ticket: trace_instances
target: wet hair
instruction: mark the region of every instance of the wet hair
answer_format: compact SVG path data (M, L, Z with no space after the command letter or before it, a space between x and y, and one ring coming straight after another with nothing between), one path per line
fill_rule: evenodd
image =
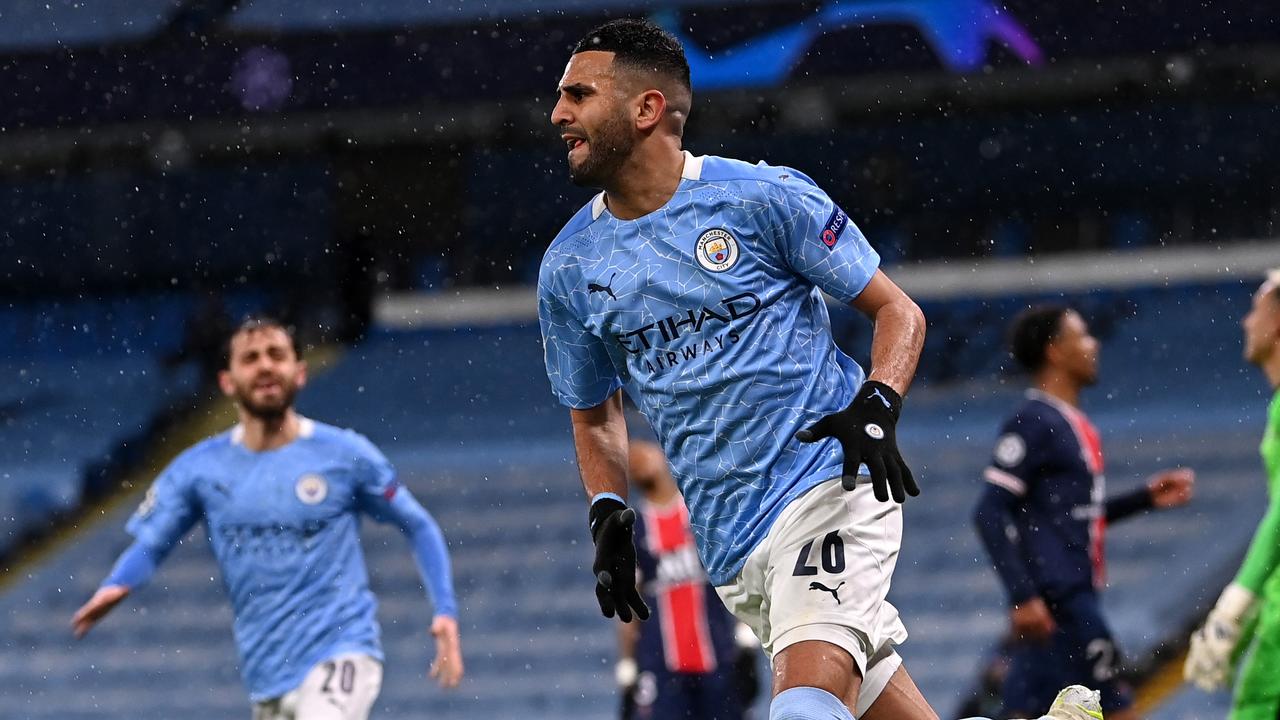
M576 45L573 54L591 51L614 52L614 63L642 72L652 72L679 83L686 89L691 91L690 69L683 49L679 41L670 33L650 21L641 19L619 19L604 23L589 31Z
M1008 343L1010 354L1023 369L1033 373L1042 369L1046 361L1046 351L1048 346L1057 336L1061 328L1063 318L1071 309L1063 305L1045 304L1030 307L1019 313L1011 323L1008 334Z
M278 329L284 332L288 338L297 359L302 359L302 348L297 338L295 328L272 316L263 314L249 314L227 336L222 349L222 367L226 368L230 367L232 341L237 336L244 333L267 329Z

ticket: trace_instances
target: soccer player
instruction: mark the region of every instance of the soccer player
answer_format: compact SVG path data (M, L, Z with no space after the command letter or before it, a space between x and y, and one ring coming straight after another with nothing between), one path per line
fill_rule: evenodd
M254 720L364 720L379 693L382 676L380 634L358 535L360 513L397 525L407 536L436 611L431 627L437 650L430 674L444 687L455 687L464 675L446 543L435 521L397 480L395 471L383 454L363 436L300 416L293 408L294 395L306 384L306 368L291 330L277 321L262 317L248 319L229 336L225 369L217 377L222 392L236 401L239 424L186 450L159 476L126 527L135 538L90 600L72 618L74 634L80 638L132 592L147 582L173 546L202 520L233 606L242 676L254 705Z
M1025 714L1047 705L1059 687L1070 682L1099 688L1102 707L1113 720L1135 717L1128 692L1116 679L1117 654L1110 630L1101 613L1098 591L1104 586L1104 532L1107 524L1151 508L1168 508L1187 503L1193 492L1194 472L1184 468L1160 471L1137 490L1105 500L1103 456L1099 433L1078 407L1080 392L1098 379L1098 344L1081 315L1064 306L1036 306L1016 317L1009 332L1012 355L1034 378L1024 403L1003 425L992 463L983 473L987 484L973 514L977 529L1008 594L1013 645L1002 692L1006 717Z
M1270 272L1253 297L1251 309L1243 320L1245 359L1261 368L1274 393L1260 449L1267 478L1270 502L1236 578L1224 590L1203 626L1193 636L1184 669L1185 678L1208 691L1226 687L1240 658L1248 654L1236 680L1230 720L1272 720L1280 716L1280 570L1280 459L1280 268Z
M759 687L755 669L758 644L748 628L737 633L738 622L730 615L709 583L696 551L688 513L660 447L651 442L631 440L629 466L632 485L641 491L642 498L636 506L635 540L642 596L655 612L654 623L619 623L620 657L616 677L625 697L623 720L742 720Z
M677 40L650 22L618 19L590 31L576 47L561 78L551 119L563 135L572 182L604 190L570 220L545 252L537 293L548 375L558 399L570 409L579 467L589 499L589 527L595 546L596 593L603 614L629 622L650 613L635 585L634 510L626 505L628 445L621 395L623 386L656 432L687 504L700 558L725 605L754 631L775 665L771 718L936 718L893 650L907 633L886 595L900 544L902 500L920 492L896 445L895 425L923 343L924 319L917 305L878 269L878 256L844 212L811 179L794 169L684 153L681 138L692 100L688 64ZM874 322L870 374L835 347L821 290L861 311ZM859 481L859 465L866 465L870 484Z

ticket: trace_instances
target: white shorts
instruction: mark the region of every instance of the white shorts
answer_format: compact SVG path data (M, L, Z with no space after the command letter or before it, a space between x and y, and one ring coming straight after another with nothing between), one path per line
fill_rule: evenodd
M382 664L366 654L343 654L322 662L313 667L300 685L282 696L256 703L253 710L253 720L366 720L379 693L382 679Z
M863 678L856 715L860 715L878 696L902 662L893 647L908 638L896 608L886 600L900 547L902 532L902 511L900 503L876 501L869 483L846 492L837 478L818 485L788 505L733 582L716 589L727 608L754 631L770 658L790 645L809 640L827 641L844 649L853 657Z

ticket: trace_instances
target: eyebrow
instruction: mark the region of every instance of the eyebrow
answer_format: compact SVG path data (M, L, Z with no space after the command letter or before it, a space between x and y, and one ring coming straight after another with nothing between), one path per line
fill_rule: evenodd
M574 83L567 85L558 86L557 93L566 92L573 94L583 95L583 96L592 94L596 91L591 86L581 83Z

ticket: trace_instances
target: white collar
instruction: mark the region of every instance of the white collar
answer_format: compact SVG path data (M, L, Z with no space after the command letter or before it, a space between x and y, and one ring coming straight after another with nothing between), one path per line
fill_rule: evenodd
M309 438L314 434L315 428L315 422L310 418L299 416L299 439ZM230 431L230 443L237 445L242 445L245 431L242 424L237 423Z
M682 169L681 178L688 180L700 180L705 156L693 156L688 150L682 151L684 162ZM591 207L592 220L598 220L606 209L605 192L600 192L593 199Z

